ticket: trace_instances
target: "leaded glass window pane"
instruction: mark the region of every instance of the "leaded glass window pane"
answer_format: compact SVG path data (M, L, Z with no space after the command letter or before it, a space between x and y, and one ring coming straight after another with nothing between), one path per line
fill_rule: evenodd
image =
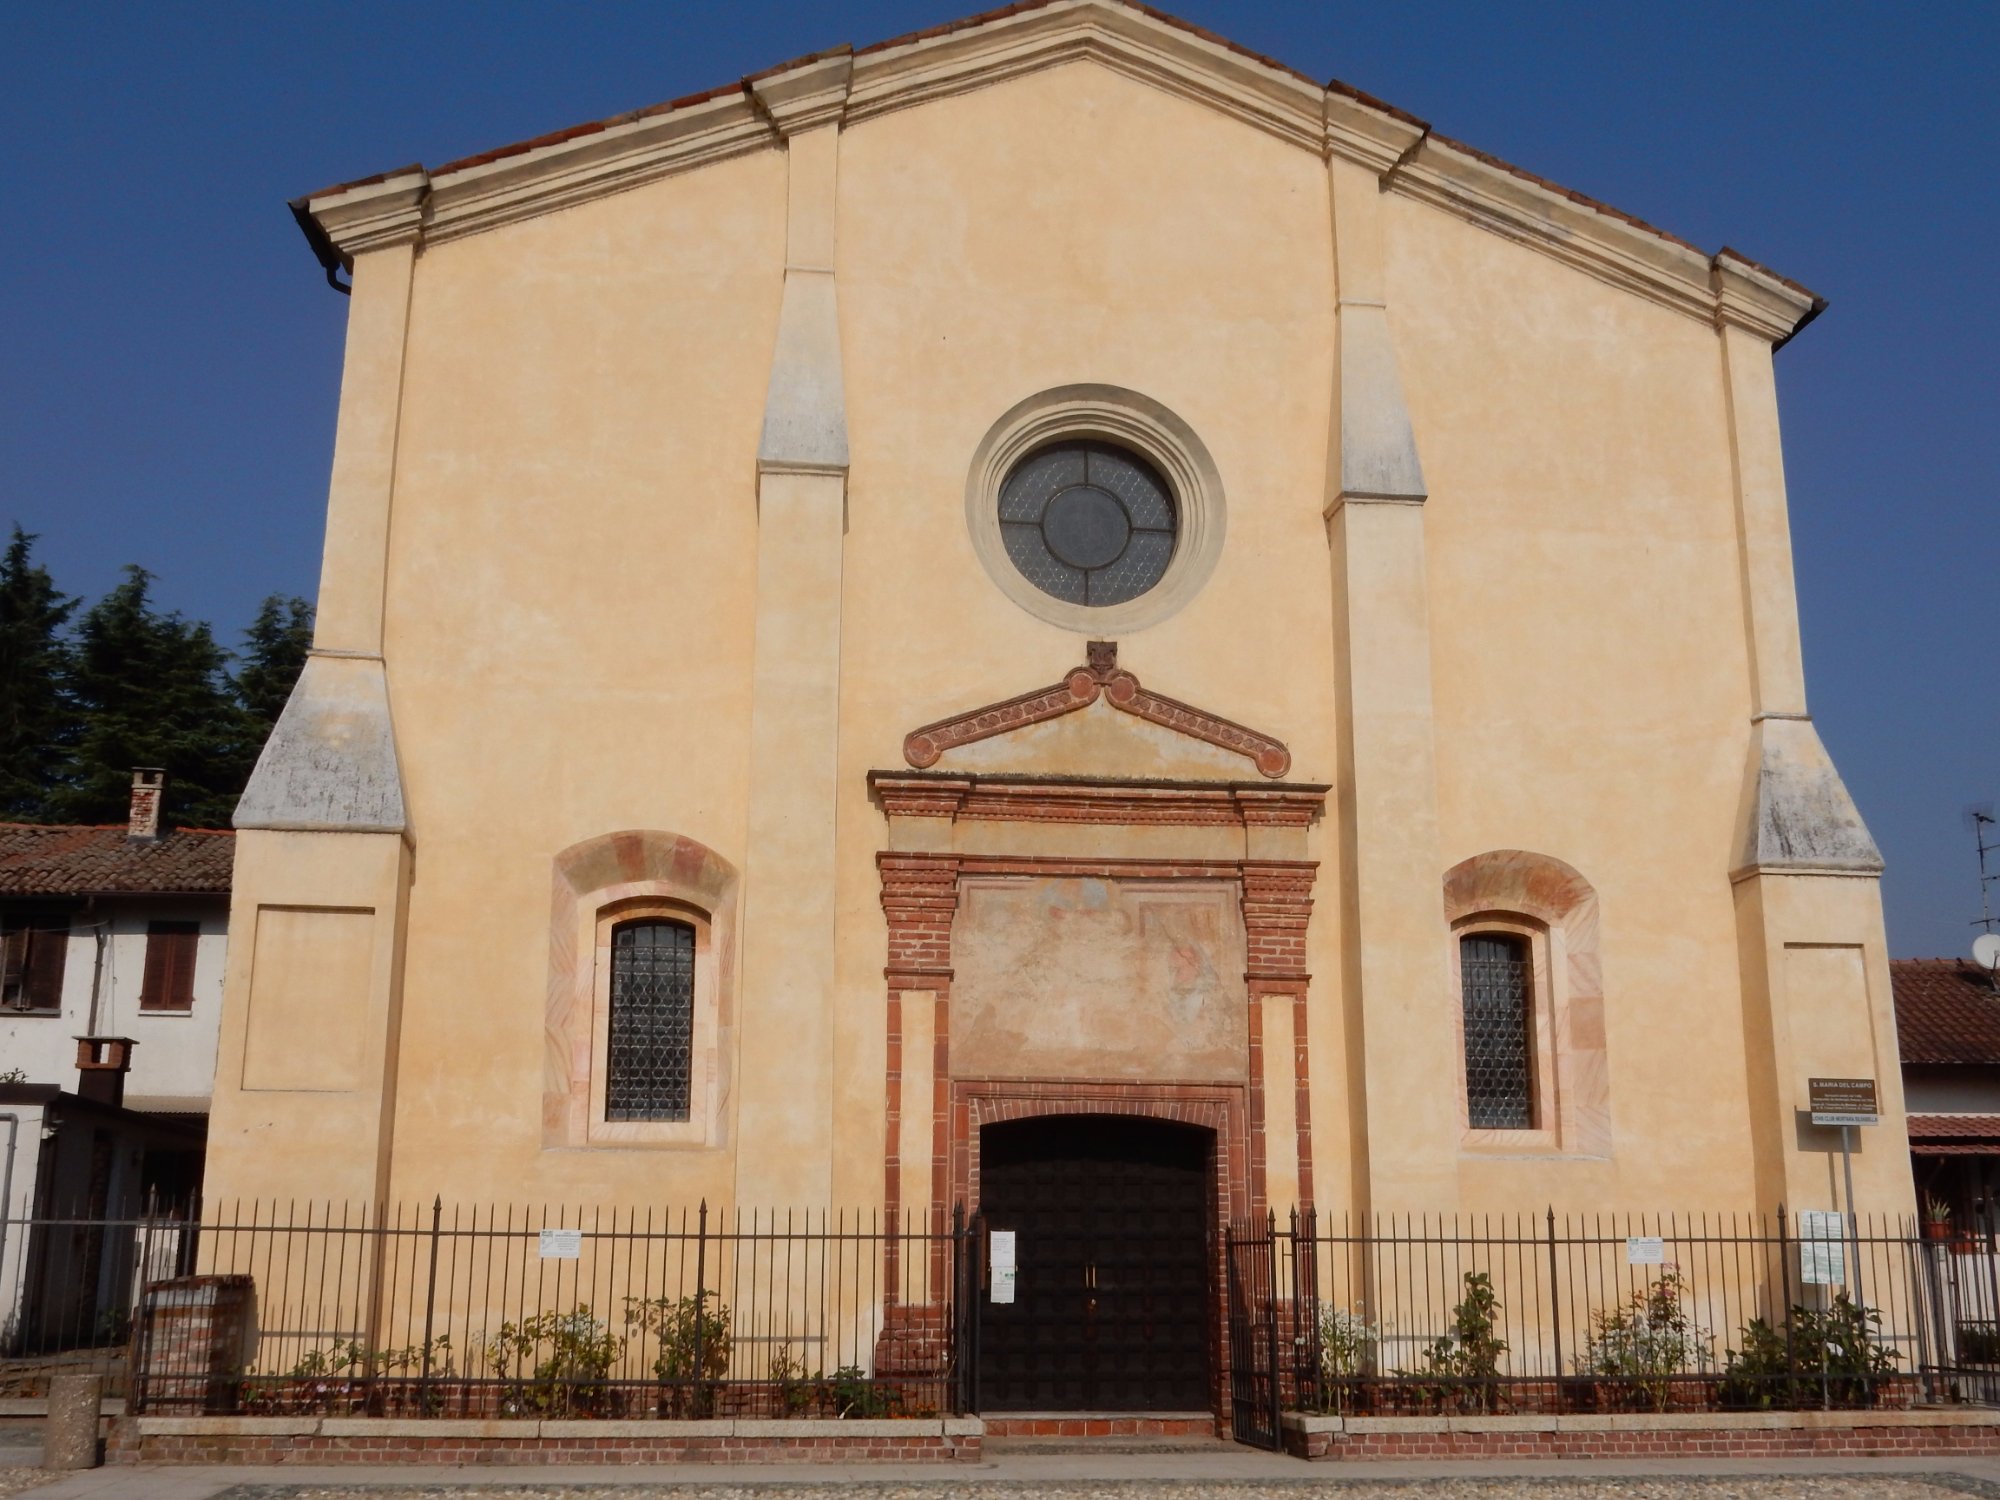
M1072 441L1041 448L1017 464L1000 487L998 514L1003 543L1016 568L1042 591L1065 602L1095 606L1122 603L1148 591L1163 578L1174 552L1179 522L1171 491L1156 469L1135 454L1102 442Z
M695 933L691 925L681 922L653 920L622 923L613 930L608 1059L606 1079L606 1118L611 1121L686 1121L690 1116Z
M1466 1081L1469 1125L1482 1129L1527 1129L1533 1126L1530 967L1527 942L1512 935L1490 933L1465 936L1459 942Z

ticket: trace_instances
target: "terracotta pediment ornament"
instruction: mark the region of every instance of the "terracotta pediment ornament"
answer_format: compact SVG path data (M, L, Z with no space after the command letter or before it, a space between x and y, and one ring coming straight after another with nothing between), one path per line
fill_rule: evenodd
M1116 642L1089 642L1086 664L1071 671L1057 684L926 725L905 736L905 762L919 770L934 766L945 751L1084 709L1102 697L1120 711L1249 758L1264 777L1280 778L1291 769L1289 749L1278 739L1142 687L1135 675L1118 667Z

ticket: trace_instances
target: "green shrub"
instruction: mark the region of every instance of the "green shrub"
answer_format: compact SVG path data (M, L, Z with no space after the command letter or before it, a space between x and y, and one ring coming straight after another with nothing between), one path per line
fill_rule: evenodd
M498 1377L516 1382L503 1399L503 1409L510 1415L532 1414L554 1418L612 1415L613 1397L605 1382L625 1347L625 1340L609 1332L605 1324L594 1317L588 1304L579 1304L568 1313L546 1313L514 1323L506 1322L486 1344L485 1354Z
M1589 1342L1575 1361L1577 1374L1600 1379L1603 1391L1618 1408L1665 1412L1670 1404L1675 1376L1710 1368L1714 1336L1695 1326L1683 1302L1688 1287L1678 1270L1669 1266L1656 1281L1634 1291L1626 1302L1592 1313Z
M1379 1344L1379 1331L1360 1309L1349 1311L1334 1307L1322 1307L1317 1320L1319 1347L1319 1403L1322 1410L1344 1412L1359 1405L1359 1380L1373 1371Z
M836 1417L860 1419L894 1416L898 1404L895 1390L871 1383L859 1365L847 1365L839 1368L834 1372L829 1383L830 1402Z
M678 1298L626 1299L625 1326L655 1337L659 1350L652 1364L653 1375L663 1384L662 1409L666 1415L702 1417L713 1415L714 1393L705 1383L721 1379L728 1372L733 1344L730 1308L704 1291Z
M1896 1355L1879 1339L1880 1312L1855 1304L1843 1289L1825 1310L1791 1306L1787 1320L1774 1327L1765 1319L1752 1319L1742 1330L1742 1349L1730 1349L1718 1397L1722 1405L1734 1409L1871 1407L1878 1398L1881 1380L1895 1372Z
M1490 1412L1497 1408L1499 1363L1510 1347L1499 1335L1501 1307L1487 1271L1464 1274L1462 1298L1453 1310L1451 1332L1431 1343L1423 1353L1421 1366L1413 1371L1398 1370L1396 1375L1420 1377L1416 1389L1421 1400L1463 1412Z

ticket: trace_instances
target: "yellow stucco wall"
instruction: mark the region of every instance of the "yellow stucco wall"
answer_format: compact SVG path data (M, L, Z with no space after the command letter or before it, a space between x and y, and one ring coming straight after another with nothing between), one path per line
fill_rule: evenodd
M743 870L752 828L752 722L760 600L757 455L787 262L787 154L778 144L420 250L411 286L388 529L383 644L412 851L387 1197L631 1203L733 1202L740 1136L674 1148L548 1147L541 1121L553 858L579 841L630 828L692 838ZM1373 916L1368 891L1343 889L1341 796L1371 797L1343 762L1341 629L1327 539L1337 293L1327 164L1317 152L1091 61L1072 61L845 125L838 138L834 263L849 458L840 566L829 1114L802 1100L781 1128L828 1158L833 1202L875 1205L883 1196L885 926L874 854L888 842L866 773L902 767L902 736L920 724L1057 681L1083 658L1084 636L1032 618L992 585L965 529L966 469L999 414L1036 392L1087 381L1144 392L1200 434L1227 493L1227 538L1207 585L1171 619L1119 636L1119 662L1152 688L1284 739L1294 781L1336 786L1304 852L1321 864L1308 952L1317 1199L1335 1209L1356 1203L1350 949ZM1531 850L1574 866L1600 897L1612 1151L1443 1154L1432 1163L1462 1209L1750 1207L1801 1183L1756 1180L1752 1124L1780 1116L1783 1061L1755 1062L1762 1036L1730 866L1742 823L1752 679L1727 391L1716 329L1430 204L1390 195L1380 206L1388 315L1429 495L1420 520L1434 717L1439 872L1485 850ZM1889 1004L1872 880L1801 895L1826 942L1857 944L1875 1045ZM1012 766L1107 776L1158 774L1141 740L1041 735ZM259 1168L224 1131L209 1169L220 1190L315 1173L316 1137L264 1134ZM1392 1043L1366 1084L1386 1105L1458 1086ZM1449 1018L1455 995L1374 998L1381 1017ZM796 1043L751 1026L734 1041L739 1075ZM1441 896L1398 940L1445 943ZM1882 1171L1869 1179L1881 1207L1906 1205L1909 1185ZM982 751L982 768L1010 768L1004 740ZM232 983L236 1034L250 989Z

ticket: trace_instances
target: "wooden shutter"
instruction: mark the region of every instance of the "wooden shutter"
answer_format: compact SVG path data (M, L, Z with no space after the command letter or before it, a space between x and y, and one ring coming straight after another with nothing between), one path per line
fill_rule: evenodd
M195 958L199 939L199 924L194 922L149 922L144 975L140 1001L141 1010L187 1011L192 1007Z
M69 937L69 923L65 917L39 919L28 935L28 950L25 968L24 994L30 1009L52 1011L61 1010L62 991Z

